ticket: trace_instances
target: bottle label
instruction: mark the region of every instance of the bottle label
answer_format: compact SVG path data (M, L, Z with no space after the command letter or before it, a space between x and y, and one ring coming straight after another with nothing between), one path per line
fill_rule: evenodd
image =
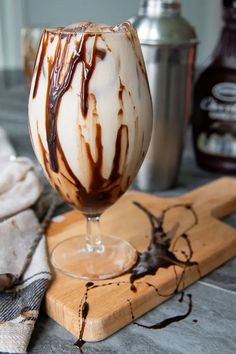
M205 97L201 100L200 105L202 111L204 111L208 118L208 124L207 131L202 132L199 136L197 143L199 150L207 154L225 157L236 157L236 83L228 82L215 84L212 89L211 96Z
M215 85L212 89L212 95L202 99L200 105L201 109L208 112L208 117L214 120L231 121L236 121L236 83L230 83L220 83Z
M214 155L214 156L229 157L236 158L236 137L230 134L225 133L227 134L222 135L215 133L208 135L207 133L203 132L199 135L198 139L197 144L199 150L207 154Z

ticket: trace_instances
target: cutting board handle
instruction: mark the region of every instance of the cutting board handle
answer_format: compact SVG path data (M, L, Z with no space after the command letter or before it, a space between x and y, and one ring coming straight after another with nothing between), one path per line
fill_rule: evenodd
M236 211L236 178L224 177L197 189L183 197L183 199L192 200L194 204L198 209L204 213L209 213L215 217L219 219L224 217Z

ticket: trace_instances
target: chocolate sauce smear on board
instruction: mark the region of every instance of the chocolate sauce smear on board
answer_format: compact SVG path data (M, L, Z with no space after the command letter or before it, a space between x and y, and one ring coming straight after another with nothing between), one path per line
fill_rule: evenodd
M82 347L85 343L85 341L83 339L83 335L86 323L86 319L88 315L89 311L89 304L87 301L89 288L93 287L94 285L94 283L92 282L88 282L86 285L86 291L81 301L79 309L79 318L81 315L82 320L82 324L81 325L79 338L77 342L74 345L79 348L81 353L83 353L82 348Z
M131 286L131 290L135 291L134 281L147 275L154 275L159 268L168 268L171 266L176 265L183 268L187 266L196 266L197 263L191 261L192 255L193 254L190 241L189 240L185 230L179 237L182 237L186 242L190 252L185 261L179 260L176 256L170 249L172 240L175 235L178 228L178 224L175 224L167 233L164 229L164 223L166 214L173 208L183 208L189 210L192 214L194 219L192 224L188 231L198 223L198 218L191 205L176 205L169 207L161 212L161 215L157 216L154 215L137 201L133 203L144 212L148 217L152 228L151 233L151 239L147 251L138 254L137 262L132 271L130 278Z
M80 334L78 341L74 344L80 349L80 353L83 353L82 347L85 343L83 336L87 316L89 311L88 296L89 291L95 288L112 286L117 285L129 285L131 291L136 292L138 288L133 284L143 284L154 289L159 296L166 297L172 296L180 291L179 286L184 280L185 271L187 267L194 266L198 267L198 271L201 278L200 270L197 262L191 261L193 254L191 243L188 237L187 233L198 224L198 217L194 209L191 204L177 204L164 209L159 216L156 216L138 202L133 203L148 216L152 229L150 242L147 251L141 252L139 253L137 262L131 272L130 281L112 282L101 284L95 284L92 282L86 283L86 290L81 300L79 311L79 320L81 320ZM161 294L158 288L153 284L138 280L148 275L154 275L161 268L167 268L173 266L176 278L176 287L170 294ZM167 233L164 228L164 223L167 213L174 208L182 208L189 211L193 217L193 223L179 235L171 245L171 241L175 235L178 228L178 224L175 224ZM158 330L166 327L173 323L181 321L188 317L192 310L192 295L187 293L188 301L188 309L186 313L168 318L164 320L151 325L142 324L138 322L134 322L135 318L132 306L131 300L127 299L129 305L131 317L134 324L140 327L153 330ZM186 259L186 261L179 260L169 248L175 249L176 242L182 237L186 242L188 248L188 252L182 252ZM175 268L175 266L181 267L183 271L179 279ZM185 294L182 289L179 301L179 303L183 303ZM192 321L196 323L197 319ZM85 303L85 309L83 312L84 306Z
M133 323L138 326L146 329L159 330L164 328L170 325L170 324L178 322L185 319L187 317L188 317L192 310L192 296L191 294L187 294L189 300L188 309L186 313L185 314L171 317L164 320L156 323L152 325L148 325L142 324L138 322L134 322ZM133 322L134 318L135 319L131 303L131 302L129 299L130 310Z
M86 319L88 315L89 309L89 303L87 302L88 298L88 293L93 289L101 287L107 287L112 285L116 285L118 286L122 284L126 284L129 282L120 281L122 282L112 282L101 284L94 284L93 282L89 282L84 286L86 286L86 290L81 300L79 308L79 320L81 317L81 322L79 338L74 345L79 348L81 354L83 354L82 346L86 343L83 338L84 331L86 323Z

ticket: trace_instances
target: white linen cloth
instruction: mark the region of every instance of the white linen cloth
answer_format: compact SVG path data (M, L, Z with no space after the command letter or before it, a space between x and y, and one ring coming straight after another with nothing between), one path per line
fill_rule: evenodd
M38 315L41 302L51 278L51 271L48 263L45 239L43 235L43 230L47 221L51 215L55 205L53 197L47 196L43 196L43 189L38 175L32 162L26 158L16 158L14 150L8 140L4 131L0 127L0 353L26 353L28 344ZM42 215L36 214L39 210Z

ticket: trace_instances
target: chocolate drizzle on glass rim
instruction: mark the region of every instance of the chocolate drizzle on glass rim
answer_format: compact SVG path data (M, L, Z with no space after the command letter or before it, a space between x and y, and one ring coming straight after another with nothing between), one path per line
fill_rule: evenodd
M146 214L151 226L151 235L149 244L146 251L138 253L138 258L136 263L130 271L128 281L114 281L106 283L99 283L89 282L85 285L86 289L79 306L79 316L80 330L79 339L75 344L83 354L82 347L86 342L83 337L90 306L93 306L89 302L89 293L97 288L115 286L128 286L132 294L138 292L138 285L143 284L155 291L158 296L168 298L180 292L180 297L178 301L181 305L184 301L185 297L184 287L185 287L184 277L187 268L192 267L196 267L200 278L201 274L199 266L197 262L191 260L194 254L188 234L198 223L198 216L191 204L178 204L168 207L161 212L160 215L156 216L141 204L137 202L133 202L138 208ZM183 314L177 315L149 325L140 323L135 321L135 316L131 299L127 298L128 307L132 322L136 325L143 328L153 330L160 330L172 324L183 320L189 316L192 311L193 306L191 294L187 294L188 310ZM176 281L175 288L170 292L164 295L153 283L145 281L145 276L158 274L158 269L167 269L172 266L174 270ZM177 209L186 209L192 216L192 223L176 237L176 233L179 225L176 223L170 230L166 231L164 225L165 219L170 210ZM178 241L181 238L185 240L189 252L181 251L186 260L181 260L175 255L174 250ZM176 267L182 268L182 272L180 276L177 275ZM192 322L196 323L197 319Z

